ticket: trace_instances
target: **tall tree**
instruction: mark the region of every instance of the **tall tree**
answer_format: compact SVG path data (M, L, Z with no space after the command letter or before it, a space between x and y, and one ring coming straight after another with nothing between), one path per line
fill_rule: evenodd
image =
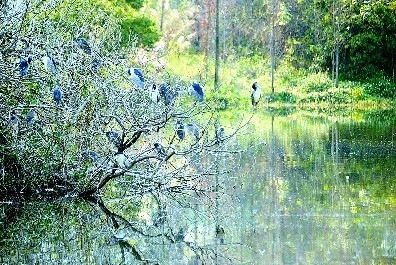
M276 54L277 46L276 40L277 38L277 25L279 17L279 7L280 3L279 0L272 0L271 3L271 14L270 19L271 23L270 44L270 48L271 68L271 91L273 95L274 93L274 86L275 72L277 57L277 52Z
M215 22L215 69L214 86L214 90L217 90L219 86L219 77L220 59L220 46L219 37L220 33L219 26L219 15L220 11L219 10L220 0L216 0Z

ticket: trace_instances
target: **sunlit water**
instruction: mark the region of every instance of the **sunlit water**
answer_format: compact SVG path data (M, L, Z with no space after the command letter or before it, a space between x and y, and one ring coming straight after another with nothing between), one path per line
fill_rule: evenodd
M70 198L49 203L28 202L17 208L3 203L0 245L0 264L127 264L140 264L134 251L151 264L363 264L396 264L396 146L394 142L396 127L394 111L378 112L357 112L347 116L343 115L314 114L310 112L296 112L283 116L259 113L252 121L252 125L242 131L232 149L236 151L247 150L241 153L236 152L232 159L228 156L218 157L216 162L221 173L218 177L218 197L213 191L205 197L196 197L187 210L170 199L167 211L170 220L161 226L155 226L148 213L142 211L135 215L136 225L144 234L137 232L119 221L116 228L112 219L96 205ZM184 238L177 244L154 236L171 228L175 233L181 228L185 230ZM224 229L224 239L216 238L216 224ZM216 179L204 178L206 187L215 186ZM120 210L125 217L132 206L124 206ZM109 201L107 207L115 209L115 201ZM121 243L126 241L133 249ZM201 161L205 165L214 161ZM231 167L231 172L221 171Z

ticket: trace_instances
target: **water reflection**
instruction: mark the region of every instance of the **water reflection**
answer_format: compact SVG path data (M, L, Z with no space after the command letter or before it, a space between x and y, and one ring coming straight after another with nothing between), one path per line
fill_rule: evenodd
M203 196L198 194L188 194L176 201L170 198L154 212L147 211L151 205L133 205L130 200L93 202L64 200L59 203L31 202L19 207L3 204L0 256L0 264L46 264L50 263L79 264L137 264L144 259L149 264L366 264L396 264L396 175L395 117L392 111L387 113L374 112L361 114L359 119L351 117L316 115L312 113L288 112L284 115L273 116L274 112L260 118L260 125L252 125L248 130L256 133L239 136L234 146L235 150L247 149L244 153L218 155L214 158L200 158L199 167L215 164L221 174L216 178L201 179L199 185L210 191ZM123 217L130 213L128 221Z

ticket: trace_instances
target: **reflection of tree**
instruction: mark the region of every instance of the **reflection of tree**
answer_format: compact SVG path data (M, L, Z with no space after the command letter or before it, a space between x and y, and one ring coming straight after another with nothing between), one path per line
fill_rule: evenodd
M15 200L20 196L61 197L65 195L82 198L97 204L111 222L122 250L131 253L138 262L153 262L146 256L147 252L129 241L135 238L152 240L159 245L162 241L175 245L187 246L196 256L214 260L217 254L215 246L199 245L189 241L190 218L199 206L211 203L218 210L217 199L220 195L217 182L214 189L209 185L217 175L229 173L233 165L221 169L207 161L210 156L230 155L234 152L227 147L229 142L245 124L230 128L220 142L214 131L214 111L210 97L203 102L196 102L189 92L190 83L169 75L162 69L156 69L152 62L157 60L161 53L152 50L152 61L139 52L132 40L125 49L120 49L120 35L107 29L120 26L105 14L101 13L98 7L85 1L80 5L72 1L53 1L48 6L39 1L33 0L15 17L8 7L14 3L8 0L4 8L0 7L6 17L12 19L13 26L2 16L0 21L7 40L0 41L3 61L0 65L1 79L0 100L0 166L3 178L0 196L1 200ZM171 102L153 97L153 85L160 82L169 83L169 92L172 96ZM14 66L16 59L25 58L32 52L34 58L26 75L19 76ZM47 72L39 59L45 51L50 51L57 64L57 72ZM136 63L145 77L143 88L134 84L131 74ZM170 211L177 216L179 220L171 219ZM31 15L46 12L46 17ZM95 10L99 13L93 17L90 10ZM33 111L38 114L33 118L29 114ZM84 35L84 45L80 44Z

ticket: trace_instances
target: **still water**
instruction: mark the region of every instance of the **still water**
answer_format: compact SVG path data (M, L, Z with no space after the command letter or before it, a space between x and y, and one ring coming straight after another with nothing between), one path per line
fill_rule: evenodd
M104 194L100 201L88 202L73 198L62 198L57 200L26 202L16 206L2 202L0 241L0 264L224 264L396 264L396 143L396 120L394 111L361 111L322 113L318 110L304 111L289 110L277 111L266 109L256 114L249 125L241 130L239 136L224 149L230 151L198 158L197 170L215 165L220 174L216 177L207 176L198 180L197 185L208 192L175 197L168 194L156 194L162 203L160 211L152 211L153 201L141 195L138 200L127 194L117 197Z

